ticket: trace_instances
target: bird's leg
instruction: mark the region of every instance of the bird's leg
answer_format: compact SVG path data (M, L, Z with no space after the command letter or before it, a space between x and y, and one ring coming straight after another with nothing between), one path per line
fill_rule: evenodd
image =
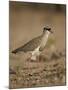
M35 61L37 56L33 54L35 53L31 52L30 52L27 60Z
M32 55L31 58L31 60L36 60L36 55Z

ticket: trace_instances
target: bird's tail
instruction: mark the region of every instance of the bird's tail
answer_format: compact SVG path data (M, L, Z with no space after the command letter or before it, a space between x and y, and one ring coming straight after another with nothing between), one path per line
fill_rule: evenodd
M17 48L16 50L13 50L12 53L16 54L18 52Z
M21 51L23 51L22 47L20 47L16 49L11 52L15 54Z

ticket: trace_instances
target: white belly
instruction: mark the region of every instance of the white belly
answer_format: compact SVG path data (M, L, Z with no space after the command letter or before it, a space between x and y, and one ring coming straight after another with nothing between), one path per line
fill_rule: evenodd
M40 55L41 52L39 50L40 46L38 46L35 50L31 52L32 56L31 57L32 60L36 60L36 57Z

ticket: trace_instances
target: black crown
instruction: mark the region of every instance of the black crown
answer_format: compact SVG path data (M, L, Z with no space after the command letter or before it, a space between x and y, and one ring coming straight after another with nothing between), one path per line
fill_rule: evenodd
M42 29L50 31L52 29L48 27L45 27Z

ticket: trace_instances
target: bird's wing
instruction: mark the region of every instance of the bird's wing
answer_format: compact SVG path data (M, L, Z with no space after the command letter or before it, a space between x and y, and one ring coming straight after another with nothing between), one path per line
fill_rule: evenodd
M12 51L12 53L16 53L21 51L25 52L29 51L33 51L36 47L37 49L38 44L39 45L41 41L41 38L43 37L39 36L35 38L25 44L25 45L18 48Z

